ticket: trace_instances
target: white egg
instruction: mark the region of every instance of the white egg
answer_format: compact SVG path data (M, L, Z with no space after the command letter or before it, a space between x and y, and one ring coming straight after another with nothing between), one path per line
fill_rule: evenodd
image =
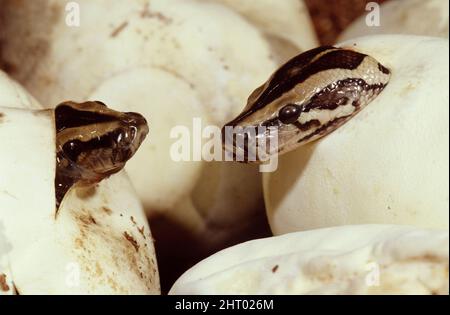
M179 278L170 291L171 295L232 294L268 295L275 294L448 294L448 258L449 238L448 231L424 230L412 227L388 225L354 225L313 230L246 242L219 252L198 263Z

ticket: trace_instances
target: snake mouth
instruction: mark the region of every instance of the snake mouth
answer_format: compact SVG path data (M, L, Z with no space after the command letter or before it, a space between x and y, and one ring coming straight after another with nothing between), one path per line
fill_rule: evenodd
M240 126L227 124L221 129L222 142L222 146L226 156L231 157L235 161L247 163L260 163L269 160L271 156L278 153L278 128L274 127L269 128L261 125L253 126Z

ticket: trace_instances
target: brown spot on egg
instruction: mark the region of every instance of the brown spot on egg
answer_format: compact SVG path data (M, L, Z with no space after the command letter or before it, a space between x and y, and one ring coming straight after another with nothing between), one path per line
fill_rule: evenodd
M116 222L117 217L105 214L114 212L124 217L128 226L130 225L131 216L119 212L117 209L107 208L104 204L103 206L77 209L68 209L69 213L74 219L79 230L77 234L73 239L74 243L73 250L82 271L89 278L94 279L103 285L110 287L112 291L118 294L129 294L131 289L129 284L121 282L120 277L116 277L118 271L138 277L146 287L145 291L139 293L157 293L159 289L159 279L156 262L153 256L153 249L140 233L128 230L118 229L117 223L121 225L125 221ZM99 249L103 255L100 261L98 255ZM111 263L105 265L102 261L107 261ZM138 225L132 227L138 229Z
M272 269L272 273L276 273L278 271L279 267L279 265L275 265Z
M107 215L111 215L112 214L112 210L109 208L104 206L104 207L101 208L103 212L107 214Z
M139 233L141 234L144 239L146 239L146 237L144 231L145 227L143 226L140 228L138 228Z
M135 249L137 253L139 249L139 244L137 242L134 237L126 232L123 233L123 234L126 240L131 243L131 244Z
M74 242L75 244L75 248L76 248L80 249L84 247L84 243L82 239L80 238L76 238Z
M10 288L6 282L6 275L4 274L0 274L0 290L4 291L5 292L10 290Z
M114 29L110 36L110 37L114 38L118 36L128 25L128 23L129 22L125 21L123 23L118 26L118 27Z
M97 223L97 222L93 216L88 212L86 213L84 213L78 217L81 222L85 225L89 225L93 224L96 225Z
M97 261L95 266L96 266L95 272L98 277L101 277L103 274L103 270L98 262Z

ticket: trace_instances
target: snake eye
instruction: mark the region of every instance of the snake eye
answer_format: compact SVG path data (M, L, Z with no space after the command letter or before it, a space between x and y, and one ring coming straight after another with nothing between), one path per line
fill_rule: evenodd
M74 162L76 162L78 157L81 153L83 150L81 142L78 140L74 140L65 143L62 148L62 151L68 159Z
M127 148L132 144L135 139L137 132L137 131L136 127L132 126L133 127L125 128L119 128L116 132L115 136L115 141L118 146L122 148Z
M281 122L285 124L291 124L297 121L300 116L301 112L301 106L294 104L289 104L285 106L279 111L278 117Z
M123 129L119 129L117 132L117 134L115 136L115 140L118 146L120 147L124 147L128 145L129 143L129 136L127 130Z

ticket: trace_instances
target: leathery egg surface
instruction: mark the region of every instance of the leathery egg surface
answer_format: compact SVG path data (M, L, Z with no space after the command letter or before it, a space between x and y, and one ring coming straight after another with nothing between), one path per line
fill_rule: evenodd
M246 242L224 250L202 261L182 275L173 286L169 294L193 294L286 294L448 294L448 231L427 230L404 226L382 225L357 225L328 228L294 233Z

